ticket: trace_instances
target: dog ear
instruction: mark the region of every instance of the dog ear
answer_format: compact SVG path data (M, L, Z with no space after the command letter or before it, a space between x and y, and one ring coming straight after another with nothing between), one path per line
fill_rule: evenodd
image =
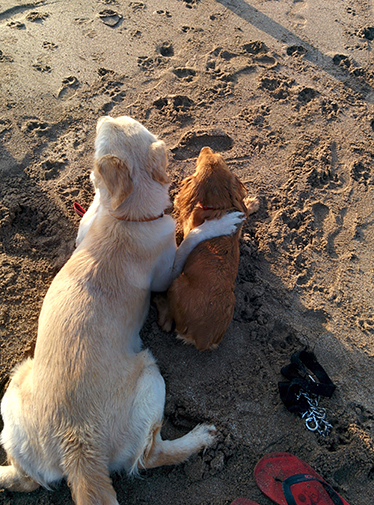
M156 141L151 144L150 149L150 159L152 174L152 178L157 182L164 184L169 184L170 180L165 171L168 163L165 143L162 141Z
M240 210L245 213L248 212L245 203L243 201L247 194L247 190L245 186L235 174L232 179L231 192L230 190L232 203L235 208Z
M96 167L103 180L105 185L109 192L111 199L111 205L113 210L116 210L131 193L133 189L133 184L131 178L129 169L125 162L124 162L117 157L112 155L104 155L96 161Z

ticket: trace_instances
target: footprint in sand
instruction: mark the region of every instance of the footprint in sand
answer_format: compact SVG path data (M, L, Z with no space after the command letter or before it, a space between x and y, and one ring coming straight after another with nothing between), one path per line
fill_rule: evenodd
M6 135L8 137L12 129L12 124L10 120L8 119L0 119L0 139L4 139Z
M264 67L269 69L274 68L276 67L278 63L276 59L272 56L267 55L266 54L264 55L255 56L254 58L254 62L261 67Z
M43 49L52 50L54 50L58 48L58 45L52 42L47 41L43 41L42 45Z
M326 253L327 252L331 258L338 258L347 253L347 244L352 243L352 239L359 240L362 233L358 225L355 217L349 208L343 208L338 211L338 213L330 211L323 224L323 229Z
M113 71L113 70L101 67L97 70L99 77L100 75L100 80L95 91L103 96L108 97L109 101L102 105L102 113L107 114L112 110L116 104L121 103L124 99L126 95L126 90L123 89L124 83L124 76L120 76Z
M340 113L340 109L338 103L328 98L324 98L321 102L321 114L329 119L334 118Z
M207 55L206 65L206 69L213 78L223 81L227 83L230 82L235 81L235 76L236 72L232 60L238 57L239 55L226 50L220 47L217 47ZM239 73L243 73L249 70L251 66L246 64L240 66L236 65L236 69Z
M170 12L169 11L161 10L157 10L156 13L160 15L164 16L168 18L171 18L172 16Z
M295 57L304 55L307 53L307 49L300 45L292 45L287 48L287 55Z
M130 35L132 39L137 39L141 37L142 36L142 32L139 30L135 29L130 31Z
M268 68L272 68L276 67L278 63L276 59L272 56L268 54L269 50L267 46L260 40L256 40L243 45L242 50L244 54L247 54L253 58L253 62L260 66Z
M177 113L189 112L191 108L195 105L193 100L191 100L188 96L182 95L171 95L161 98L159 98L152 103L162 114L169 115L173 115Z
M65 168L67 161L63 156L60 160L52 159L47 159L41 163L40 168L40 174L43 179L48 180L54 179L58 177L63 169Z
M276 319L272 330L269 336L269 345L273 348L275 352L289 356L296 349L300 346L300 341L298 337L295 329L290 325L281 320ZM259 324L263 324L260 318ZM258 311L260 315L261 315L261 311Z
M274 68L277 64L277 60L272 56L268 54L269 50L265 43L261 41L253 41L242 46L242 52L245 54L250 56L253 60L253 62L260 66L263 66L267 68Z
M297 97L298 101L304 104L308 103L318 95L318 93L315 89L308 87L304 87L298 92Z
M217 79L229 82L236 82L238 77L242 74L247 74L256 71L257 67L263 67L267 69L275 68L278 64L276 58L269 54L269 50L265 44L261 41L252 41L243 45L235 52L218 47L209 53L207 59L206 68Z
M290 93L290 89L293 85L293 81L279 74L271 73L270 72L265 75L261 75L259 78L259 87L268 91L275 99L279 100L286 99Z
M193 79L196 75L196 71L193 69L185 67L180 67L172 70L173 73L180 79L186 81L184 82L189 82L193 80Z
M25 122L21 127L21 131L22 131L29 134L30 133L35 134L39 136L47 134L49 130L49 124L46 122L41 121L37 119L30 119L25 121Z
M268 49L264 42L260 41L252 41L252 42L244 44L242 47L243 51L251 55L257 55L263 53L267 53Z
M345 69L347 69L351 67L352 66L352 62L350 58L346 55L342 54L335 54L333 58L333 63Z
M5 55L0 49L0 63L7 62L13 62L13 58L11 56L7 55Z
M369 184L373 184L372 174L371 169L371 162L363 159L354 161L351 167L350 171L350 175L353 180L366 186Z
M90 38L93 38L97 36L96 31L92 29L89 25L93 25L91 24L95 21L94 20L86 18L74 18L74 23L83 27L85 27L82 33L86 36Z
M197 7L199 0L183 0L183 2L187 8L192 9L193 7Z
M132 8L133 12L141 11L142 10L146 9L146 5L142 2L138 2L134 1L136 2L130 2L129 6Z
M98 16L104 24L112 28L113 28L117 27L123 18L123 16L117 12L113 10L109 9L106 9L98 13Z
M116 104L121 103L126 95L126 91L117 91L119 92L115 92L109 93L110 95L111 100L103 105L102 108L104 114L108 114L114 107Z
M62 86L59 91L57 97L58 95L58 98L66 100L70 98L75 95L76 91L80 84L78 80L75 76L70 76L62 80Z
M49 15L48 13L32 12L31 12L26 16L26 20L33 22L37 22L41 23L50 16Z
M193 33L198 32L202 32L203 30L202 28L198 28L187 26L182 26L181 29L182 32L185 33L189 33L189 32Z
M186 160L192 158L197 157L201 149L206 146L211 147L214 151L219 152L226 151L232 148L234 141L228 134L221 130L216 129L214 130L207 130L189 131L181 137L177 145L170 149L176 160Z
M302 11L307 7L307 3L303 0L293 0L293 5L290 10L290 15L293 20L293 26L296 28L303 28L306 24L306 18L302 15Z
M36 58L36 59L32 65L34 69L40 72L45 73L49 73L52 69L49 58L43 55Z
M156 48L157 50L162 56L167 57L172 57L174 54L174 50L172 44L169 42L164 42L161 44Z
M371 41L374 40L374 26L369 26L359 29L356 33L356 35L361 38L366 38L366 39Z
M164 58L160 56L153 57L143 56L139 56L137 60L137 63L140 68L144 71L148 72L152 71L156 68L154 67L164 66L166 62L165 58Z
M26 29L26 25L25 24L18 21L12 21L8 23L7 22L7 26L13 29L17 29L22 30Z

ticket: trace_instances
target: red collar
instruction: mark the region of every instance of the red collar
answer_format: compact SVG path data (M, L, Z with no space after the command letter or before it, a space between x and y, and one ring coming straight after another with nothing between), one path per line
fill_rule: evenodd
M203 205L200 201L197 205L197 207L202 208L204 210L219 210L219 208L217 207L211 206L207 206Z
M130 222L144 222L153 221L161 218L165 215L163 211L159 216L147 218L143 218L135 220L130 219L123 217L119 217L111 215L117 219ZM73 206L78 215L82 218L86 211L79 203L75 202L74 202Z
M164 212L162 212L159 216L147 218L133 219L132 219L125 217L114 216L113 214L110 214L111 216L116 218L117 219L129 222L146 222L158 220L164 216Z
M81 217L86 213L86 211L79 203L75 202L73 203L73 207L76 213Z

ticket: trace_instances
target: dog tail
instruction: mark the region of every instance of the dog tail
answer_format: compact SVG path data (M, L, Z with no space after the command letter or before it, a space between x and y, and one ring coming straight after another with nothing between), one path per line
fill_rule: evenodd
M86 466L86 462L82 460L73 463L67 476L68 484L70 488L75 505L118 505L115 492L107 468L96 466L96 468Z
M109 474L108 466L107 462L103 461L102 454L84 441L80 440L70 440L68 451L65 450L63 466L65 475L72 494L75 505L118 505L115 492Z

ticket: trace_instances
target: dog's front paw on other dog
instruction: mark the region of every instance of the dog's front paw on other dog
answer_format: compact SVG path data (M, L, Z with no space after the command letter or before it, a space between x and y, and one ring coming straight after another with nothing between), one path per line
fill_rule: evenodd
M231 322L233 316L235 303L234 287L239 265L239 238L241 226L245 217L259 209L259 198L246 196L247 192L240 180L230 171L221 155L206 147L201 150L197 163L195 173L183 181L180 190L174 202L175 208L174 212L180 229L189 237L193 234L199 235L209 229L212 235L215 229L230 222L231 230L229 234L201 242L188 256L182 274L176 279L168 290L166 299L158 297L155 301L159 311L159 323L165 331L170 331L174 320L178 339L196 346L200 350L211 350L217 347Z
M211 238L215 238L219 234L223 236L226 235L233 235L240 229L244 222L246 218L246 214L240 211L228 210L226 213L214 220L207 219L201 224L197 227L190 230L189 233L198 235L205 232L206 236L205 241Z

